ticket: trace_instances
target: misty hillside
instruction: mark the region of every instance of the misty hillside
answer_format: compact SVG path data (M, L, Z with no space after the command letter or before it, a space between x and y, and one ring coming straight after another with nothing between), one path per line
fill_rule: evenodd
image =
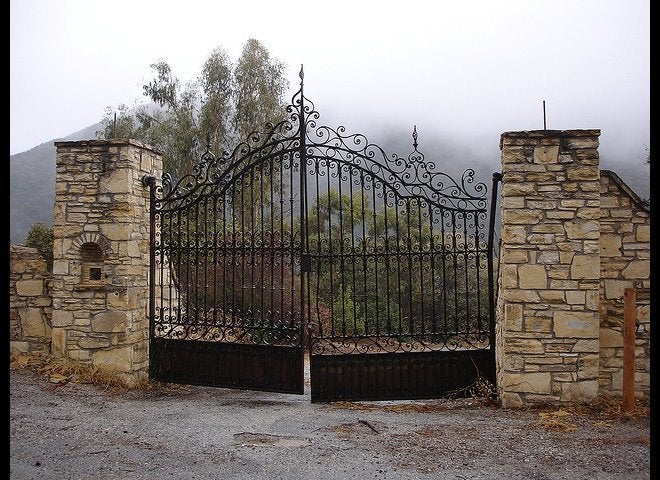
M101 123L97 123L65 137L46 142L27 151L10 156L10 241L14 243L24 243L27 232L34 223L41 222L51 226L53 222L53 211L56 155L55 141L95 140L97 130L101 130ZM427 160L435 163L436 169L452 176L455 180L460 181L461 174L468 168L475 170L475 180L486 184L490 192L492 173L500 170L500 152L496 142L472 141L455 138L442 138L437 135L419 136L419 148ZM601 168L612 170L642 198L650 198L649 168L642 159L613 159L601 151ZM383 148L388 155L395 154L405 159L412 150L412 141L411 132L404 128L395 127L369 132L368 139Z
M29 150L10 156L10 241L14 243L24 243L27 232L34 223L40 222L52 226L53 222L54 189L55 179L56 155L55 141L64 141L87 140L96 139L96 131L101 129L101 122L85 128L68 136L43 143Z

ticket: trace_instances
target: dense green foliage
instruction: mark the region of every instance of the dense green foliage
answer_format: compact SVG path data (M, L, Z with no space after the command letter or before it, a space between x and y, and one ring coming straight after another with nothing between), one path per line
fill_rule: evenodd
M25 245L32 248L36 248L39 253L46 260L49 271L52 271L53 261L53 229L42 223L35 223L30 229L26 237Z

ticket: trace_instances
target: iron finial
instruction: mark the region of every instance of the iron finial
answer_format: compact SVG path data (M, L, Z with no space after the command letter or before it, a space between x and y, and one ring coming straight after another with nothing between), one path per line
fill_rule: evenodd
M301 68L299 74L299 76L301 80L301 86L302 86L304 78L304 73L303 64L301 64Z
M416 128L416 125L414 125L414 129L412 135L413 139L413 143L414 151L417 151L418 143L417 141L418 135Z
M206 138L206 151L209 152L211 151L211 138L210 133L211 132L207 131Z

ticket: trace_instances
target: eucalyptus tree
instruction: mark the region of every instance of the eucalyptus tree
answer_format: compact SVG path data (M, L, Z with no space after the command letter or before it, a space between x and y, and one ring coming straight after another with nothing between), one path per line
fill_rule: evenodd
M284 76L286 66L280 61L271 57L267 49L258 41L250 38L245 44L233 72L236 111L233 120L233 125L240 139L246 139L255 128L261 128L269 122L273 123L283 119L285 111L284 93L289 85Z
M160 60L150 65L154 75L150 81L143 85L143 93L150 101L131 110L120 104L117 111L107 107L102 123L102 129L96 135L102 138L131 137L154 146L163 152L164 171L170 174L175 180L191 173L209 144L214 155L221 156L226 150L230 153L239 142L247 140L252 131L261 131L267 122L275 123L285 117L285 91L288 86L284 64L270 55L266 47L255 39L249 39L244 46L241 54L234 65L224 48L219 46L212 50L202 65L200 74L193 81L183 82L176 77L167 61Z

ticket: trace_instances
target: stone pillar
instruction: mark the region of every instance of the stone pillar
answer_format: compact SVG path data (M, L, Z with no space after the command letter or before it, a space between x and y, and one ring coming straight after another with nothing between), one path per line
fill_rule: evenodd
M54 237L52 340L54 354L122 375L129 381L146 378L148 371L148 344L149 190L140 183L144 175L162 176L162 155L150 147L133 140L116 139L67 142L56 142L57 158L53 233Z
M501 137L502 182L500 276L496 354L498 373L498 387L503 406L510 407L539 403L588 402L597 397L599 384L599 290L600 280L599 233L600 195L598 145L599 130L544 130L503 133Z

